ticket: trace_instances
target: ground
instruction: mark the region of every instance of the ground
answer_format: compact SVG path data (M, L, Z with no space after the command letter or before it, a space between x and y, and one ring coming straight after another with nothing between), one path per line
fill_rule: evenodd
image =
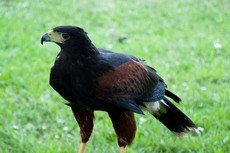
M134 55L138 57L146 59L146 63L154 67L167 83L169 89L179 95L183 100L179 107L194 120L196 124L204 129L201 135L190 134L187 138L177 138L150 115L136 115L138 129L137 134L132 146L128 148L128 153L148 153L152 152L205 153L224 153L229 152L230 134L230 104L229 76L230 56L230 2L226 0L182 0L169 1L163 0L125 1L121 0L81 1L68 0L64 1L58 0L54 1L22 0L0 0L0 118L0 152L5 153L11 152L22 153L32 152L37 153L68 153L77 151L80 141L79 128L75 121L70 108L64 105L64 101L49 85L49 72L59 48L54 44L40 45L40 38L47 30L59 25L78 25L86 30L96 46ZM110 152L114 153L118 151L115 134L107 114L103 112L96 112L96 117L94 131L87 147L88 152L106 153Z

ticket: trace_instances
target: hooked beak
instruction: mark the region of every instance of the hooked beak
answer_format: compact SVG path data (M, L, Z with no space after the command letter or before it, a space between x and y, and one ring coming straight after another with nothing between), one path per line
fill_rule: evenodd
M53 30L48 31L46 34L44 34L41 39L41 44L43 44L43 42L54 42L59 44L63 44L65 41L66 40L62 37L62 33L60 32L56 32Z
M47 42L51 41L51 39L48 33L47 33L43 35L41 39L41 42L42 46L44 41Z

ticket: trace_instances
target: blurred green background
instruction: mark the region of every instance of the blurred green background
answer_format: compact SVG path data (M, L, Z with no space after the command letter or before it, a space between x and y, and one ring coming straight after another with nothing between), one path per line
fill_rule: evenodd
M138 130L132 146L128 148L128 153L148 153L157 152L197 153L204 152L226 153L230 151L230 79L229 75L230 69L230 1L226 0L141 0L136 1L132 0L92 0L84 1L68 0L64 1L58 0L0 0L0 152L5 153L11 152L16 153L64 153L77 152L80 142L79 128L75 121L70 108L64 105L64 101L49 85L49 71L59 50L58 46L52 43L47 43L41 47L40 38L45 32L58 25L76 25L85 29L96 46L120 52L132 54L141 58L146 59L146 63L154 67L165 80L169 89L178 94L183 100L178 107L191 117L198 126L204 128L203 134L199 135L190 134L187 138L177 138L157 121L149 115L136 115ZM93 133L87 147L87 152L102 153L113 153L118 152L118 148L115 135L110 120L106 112L96 112L96 119Z

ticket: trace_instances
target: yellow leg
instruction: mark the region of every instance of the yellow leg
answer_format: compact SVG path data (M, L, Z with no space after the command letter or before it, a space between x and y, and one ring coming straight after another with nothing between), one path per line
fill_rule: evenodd
M120 147L120 153L125 153L126 151L125 147L121 146L123 147Z
M87 143L81 143L79 150L79 152L77 153L84 153L85 152L86 144Z

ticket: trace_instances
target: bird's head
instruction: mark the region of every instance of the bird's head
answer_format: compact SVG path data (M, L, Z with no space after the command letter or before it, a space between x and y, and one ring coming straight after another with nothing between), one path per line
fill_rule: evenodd
M80 46L82 47L87 46L92 43L91 42L85 31L81 28L74 26L58 26L49 31L41 37L41 44L43 44L43 42L53 42L57 44L63 49L68 49L75 48Z

